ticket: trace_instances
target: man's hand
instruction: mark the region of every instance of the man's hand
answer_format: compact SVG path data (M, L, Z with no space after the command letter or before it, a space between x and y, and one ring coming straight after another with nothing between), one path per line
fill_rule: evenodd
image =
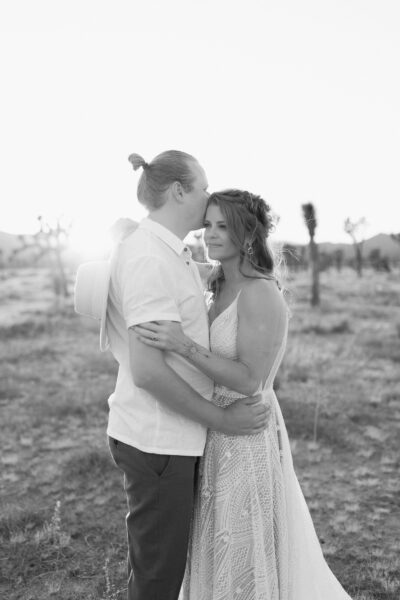
M271 412L271 406L261 402L262 396L258 393L256 396L248 397L240 399L230 405L224 409L224 413L223 420L217 430L229 435L252 435L260 433L267 427Z

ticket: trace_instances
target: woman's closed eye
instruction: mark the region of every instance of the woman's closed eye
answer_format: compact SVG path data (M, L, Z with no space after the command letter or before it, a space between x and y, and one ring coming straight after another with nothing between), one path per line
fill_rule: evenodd
M219 223L218 222L217 227L221 229L226 229L226 224L224 223ZM211 227L211 224L208 222L204 222L203 227L206 229Z

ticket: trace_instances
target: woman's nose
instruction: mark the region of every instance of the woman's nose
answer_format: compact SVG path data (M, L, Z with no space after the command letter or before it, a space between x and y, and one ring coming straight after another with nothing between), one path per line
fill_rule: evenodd
M211 227L209 227L206 234L207 236L207 238L211 239L215 237L216 231L216 230Z

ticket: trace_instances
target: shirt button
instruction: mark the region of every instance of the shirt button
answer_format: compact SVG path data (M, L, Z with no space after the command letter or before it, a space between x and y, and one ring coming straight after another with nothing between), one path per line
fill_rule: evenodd
M187 246L186 248L185 246L184 251L187 252L188 250Z
M188 261L185 262L187 263L185 264L190 265L190 262Z

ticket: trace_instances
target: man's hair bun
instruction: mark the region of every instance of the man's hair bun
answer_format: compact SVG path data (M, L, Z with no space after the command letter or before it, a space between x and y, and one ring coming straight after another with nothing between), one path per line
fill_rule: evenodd
M128 161L132 164L133 168L135 171L137 170L141 167L144 169L148 167L148 163L143 159L143 157L135 153L133 153L128 157Z

